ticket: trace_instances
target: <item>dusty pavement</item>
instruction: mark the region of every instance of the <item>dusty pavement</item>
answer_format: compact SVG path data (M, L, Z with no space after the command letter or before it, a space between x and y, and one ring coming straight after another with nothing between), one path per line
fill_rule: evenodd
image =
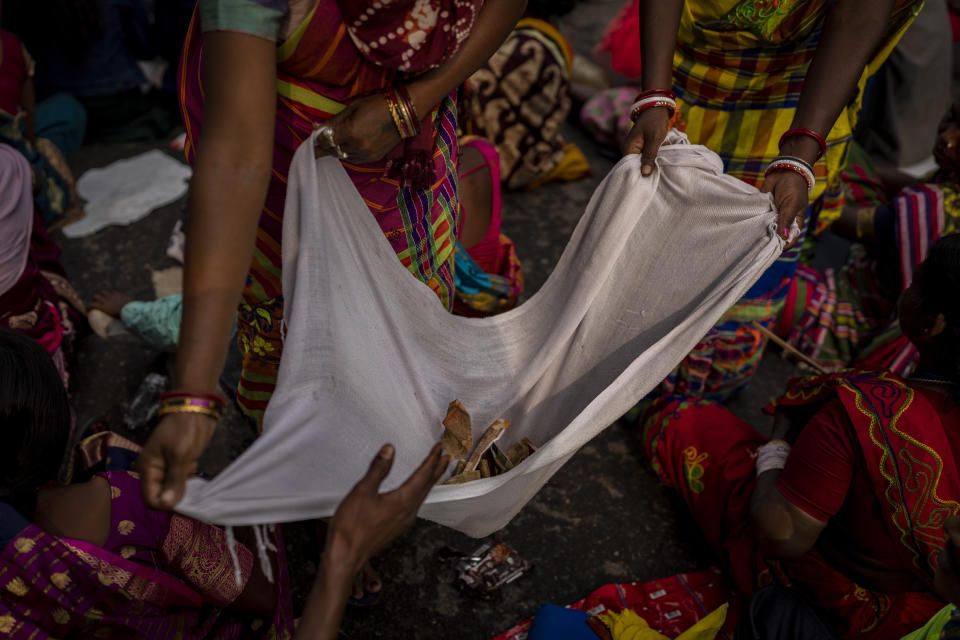
M535 566L533 572L502 589L490 602L465 599L455 590L453 567L439 556L445 548L469 552L480 542L422 521L373 562L387 582L380 605L347 612L342 631L346 638L490 638L532 614L546 601L562 604L575 601L608 582L644 581L708 566L715 561L703 548L693 525L667 489L660 487L642 463L637 433L616 424L582 449L497 537L509 542ZM178 201L127 227L111 227L87 238L72 241L57 233L64 250L63 262L82 297L87 300L100 288L116 288L138 299L152 299L151 271L176 265L165 254L167 238L184 205ZM525 268L529 296L549 275L593 190L612 165L580 132L570 128L569 138L581 145L593 166L594 176L576 183L546 186L530 193L504 195L504 231L514 239ZM80 429L100 419L116 430L134 393L147 372L166 372L171 360L128 335L102 340L93 336L80 345L73 389ZM795 368L770 351L755 384L734 405L737 412L761 429L766 424L756 408L774 397ZM581 4L562 24L578 52L587 54L620 2L595 0ZM307 525L285 527L298 607L312 579L318 550ZM214 473L252 442L254 432L236 413L222 422L202 467ZM76 173L145 151L145 145L98 145L85 147L72 162ZM142 442L147 430L124 433ZM224 373L228 381L237 374L235 364Z

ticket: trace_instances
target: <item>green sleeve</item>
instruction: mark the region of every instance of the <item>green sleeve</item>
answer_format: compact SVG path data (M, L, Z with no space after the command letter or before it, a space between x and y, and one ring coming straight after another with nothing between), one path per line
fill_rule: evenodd
M283 23L288 11L287 0L199 0L199 13L203 32L220 30L241 32L265 38L275 42L279 40Z

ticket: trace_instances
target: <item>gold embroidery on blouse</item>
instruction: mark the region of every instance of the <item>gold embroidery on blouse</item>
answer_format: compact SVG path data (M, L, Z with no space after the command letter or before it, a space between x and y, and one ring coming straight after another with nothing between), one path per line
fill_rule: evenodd
M20 577L14 577L6 586L7 590L17 596L22 596L26 594L28 590L28 587Z
M35 540L23 537L15 539L14 546L17 551L21 553L27 553L31 551L35 545Z
M50 580L53 585L59 589L64 589L70 584L71 580L69 576L66 572L59 572L51 575Z
M0 633L11 634L13 630L16 621L12 616L8 615L0 616Z

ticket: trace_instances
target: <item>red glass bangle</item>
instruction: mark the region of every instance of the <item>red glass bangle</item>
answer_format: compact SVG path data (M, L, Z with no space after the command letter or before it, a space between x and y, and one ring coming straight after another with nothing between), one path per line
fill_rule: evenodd
M641 113L649 109L662 107L667 109L671 118L672 118L675 112L675 107L669 102L664 101L662 102L652 102L635 108L631 113L631 119L635 121Z
M663 96L675 100L676 97L673 91L669 89L650 89L652 90L647 90L640 93L635 97L634 102L647 98L655 96Z
M827 146L825 138L817 132L808 128L794 128L785 132L781 137L777 146L782 146L785 140L798 136L807 136L812 138L818 143L820 150L820 156L817 158L824 156L827 150Z
M415 126L418 135L420 132L420 118L408 89L403 83L397 83L397 90L400 96L406 104L413 118L413 122Z
M214 394L198 393L180 390L169 391L160 395L161 401L178 398L198 398L207 400L218 404L222 406L226 404L224 399L219 396Z
M808 176L801 170L792 164L782 163L778 163L774 162L764 171L764 176L768 175L771 171L780 170L791 170L804 178L804 180L808 187L808 191L812 191L815 185L811 184Z

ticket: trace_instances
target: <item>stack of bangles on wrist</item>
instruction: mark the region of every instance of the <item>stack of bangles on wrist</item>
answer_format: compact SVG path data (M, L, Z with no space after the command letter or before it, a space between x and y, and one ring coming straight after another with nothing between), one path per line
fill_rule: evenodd
M808 193L814 190L816 182L814 170L812 165L801 158L788 155L780 155L771 162L764 172L764 176L775 170L791 170L803 176L808 185ZM825 138L814 130L806 128L794 128L785 132L778 141L781 148L785 141L791 138L802 136L809 137L816 141L819 148L817 160L826 154L827 147Z
M204 415L219 420L222 416L226 402L218 395L182 391L172 391L161 395L161 404L158 415L163 416L176 413L194 413Z
M404 139L416 136L421 133L420 120L408 90L404 85L400 84L384 93L390 113L400 137Z
M808 193L814 191L816 180L813 167L807 162L800 158L792 156L781 155L776 157L767 167L764 173L765 178L771 171L782 170L791 170L801 175L806 182L808 189Z
M791 448L789 444L783 440L776 439L768 442L757 449L756 472L758 476L767 471L775 469L782 469L785 467Z
M642 92L638 94L630 110L631 121L635 122L642 112L651 108L664 107L669 110L670 118L676 113L677 106L675 93L668 89L653 89Z

